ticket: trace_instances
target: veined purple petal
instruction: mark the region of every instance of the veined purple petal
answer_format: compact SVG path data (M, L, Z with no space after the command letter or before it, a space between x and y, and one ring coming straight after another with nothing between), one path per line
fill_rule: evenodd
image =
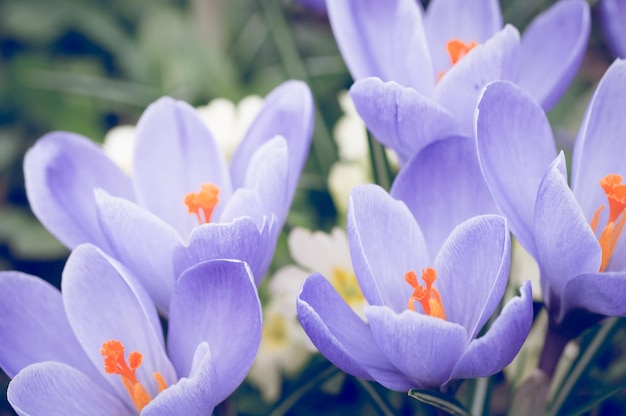
M435 74L450 68L450 58L445 47L450 40L457 39L467 43L474 41L481 45L502 28L503 24L501 11L498 0L434 0L429 3L424 20L424 23L434 67Z
M209 260L222 259L235 259L244 261L249 265L257 285L261 282L273 255L276 242L275 233L276 226L273 220L267 220L262 229L258 229L255 221L248 217L240 217L229 223L214 223L206 224L196 228L191 234L188 246L180 244L174 250L174 258L175 276L179 276L187 269L198 263Z
M599 243L567 183L566 179L563 174L565 170L565 160L562 151L547 171L539 187L535 209L535 238L538 256L536 258L540 266L542 278L547 280L552 291L557 294L561 294L569 281L578 275L588 273L594 273L599 270L602 256ZM543 294L545 299L548 294Z
M24 160L25 185L31 209L48 230L70 249L82 243L88 242L96 244L104 249L108 247L99 227L93 193L93 189L100 188L116 196L134 200L134 196L130 179L105 155L99 147L86 138L76 134L61 132L55 132L42 137L27 153Z
M458 224L471 217L483 214L497 213L497 208L483 178L478 161L475 144L472 139L464 137L453 137L430 144L414 156L400 172L394 181L390 194L395 198L402 200L412 212L422 230L430 252L436 254L447 237Z
M94 365L102 375L114 388L117 393L128 405L132 406L129 396L121 381L120 377L107 374L104 369L103 358L100 353L103 342L110 340L118 340L124 345L126 355L135 350L143 355L142 365L136 370L137 377L145 386L149 394L153 397L157 394L157 387L152 376L153 372L160 372L168 386L177 380L175 372L163 348L164 341L155 307L141 285L120 265L92 245L81 245L72 252L64 269L62 283L63 301L69 322L80 343Z
M349 91L357 110L369 129L382 144L395 150L403 161L407 160L423 147L434 141L448 137L458 132L458 126L450 113L432 100L422 95L412 88L402 86L394 82L384 82L377 78L367 78L356 81Z
M214 260L198 264L184 272L177 281L171 303L168 340L168 349L173 363L181 376L189 376L192 369L193 359L197 346L204 342L210 346L212 363L219 383L214 393L215 403L219 403L232 393L239 384L243 381L253 362L261 339L262 324L261 307L253 277L247 265L243 262L231 260Z
M96 190L95 196L98 206L99 219L104 234L112 250L110 254L130 269L146 289L159 309L166 317L168 312L170 298L177 275L174 274L172 253L180 238L175 229L158 217L150 212L125 199L113 197L100 190Z
M519 34L513 26L507 25L486 42L477 46L455 64L439 81L435 90L434 99L441 105L453 114L463 135L472 137L473 118L479 94L485 85L492 81L499 80L516 80L519 63L520 45Z
M379 349L367 324L352 310L332 287L328 280L322 274L317 273L310 276L305 282L298 297L297 305L298 317L305 331L318 350L330 361L341 370L357 377L369 380L375 380L388 388L399 391L406 391L414 385L401 371L392 365Z
M375 185L363 185L352 189L347 218L347 227L353 266L360 288L370 305L386 305L398 313L406 309L413 289L405 280L405 274L412 270L417 272L430 265L430 256L421 231L412 214L403 202L395 200L381 188Z
M220 201L227 201L232 191L228 169L222 153L209 130L202 121L194 108L182 101L176 101L168 97L163 97L148 107L138 122L133 164L133 179L140 204L173 226L185 239L197 223L195 216L188 214L184 199L188 193L199 192L202 183L212 183L220 188ZM213 215L218 216L223 207L223 203L218 203Z
M286 205L290 205L302 170L306 162L312 137L314 121L314 108L312 95L307 85L300 81L287 81L273 90L265 99L263 108L250 127L245 137L233 156L230 168L234 186L239 187L244 186L250 165L254 155L259 147L276 136L284 137L287 143L288 153L288 174L286 198Z
M422 12L418 2L411 0L327 0L329 18L337 44L352 75L355 80L367 77L378 77L385 81L395 81L404 86L413 88L427 97L432 94L435 78L422 21Z
M189 377L183 377L176 383L157 395L142 411L142 416L168 416L178 414L189 416L204 416L212 414L214 408L217 403L215 394L219 387L219 380L214 368L215 364L212 358L208 344L204 341L196 349L192 371Z
M568 311L578 308L608 316L626 316L626 302L623 301L626 294L626 272L617 272L601 273L597 273L580 274L565 284L561 300L562 306L559 317L559 321L563 319Z
M121 415L130 415L134 413L118 399L101 388L88 376L71 366L58 362L52 362L48 361L30 365L17 374L10 383L7 392L7 397L14 409L20 416L33 415L91 415L98 416Z
M378 346L385 355L395 366L403 371L414 383L413 388L439 388L448 379L453 367L465 349L467 342L467 334L463 327L457 324L409 310L397 314L387 307L381 306L370 306L365 309L365 313L369 321L373 336Z
M607 204L606 195L599 184L600 179L609 173L620 174L626 179L626 137L623 133L626 129L626 66L626 60L618 60L610 66L597 87L587 111L579 132L572 158L572 189L588 221L592 219L594 212L603 204ZM605 212L601 220L601 224L606 223L607 213Z
M83 351L68 322L64 309L60 292L44 280L27 274L12 271L10 272L0 272L0 337L3 341L0 350L0 365L9 377L13 377L20 371L31 364L44 361L58 361L79 369L91 377L100 377Z
M569 86L577 73L585 53L590 32L591 24L591 19L588 2L581 0L558 1L551 8L537 17L528 27L523 34L521 42L521 68L519 72L519 85L539 102L545 111L550 110L557 102Z
M624 24L626 21L626 3L620 0L601 0L599 3L599 8L603 32L608 45L615 55L621 58L626 58L626 37L623 30Z
M467 338L472 339L476 337L483 326L493 313L502 298L506 287L510 262L510 235L504 218L497 215L485 215L469 219L455 228L440 250L434 262L434 267L438 274L437 280L434 285L439 290L448 320L463 326L467 332Z
M533 318L533 311L531 287L530 281L526 281L520 290L521 296L514 298L507 303L500 314L493 323L486 334L480 338L472 340L460 360L456 364L448 380L485 377L500 371L512 361L519 351L527 337L531 327Z
M547 168L557 154L549 123L543 111L534 101L531 96L513 84L506 82L494 82L484 89L478 105L475 120L475 133L481 167L487 184L501 212L506 216L513 234L532 255L537 259L537 251L533 237L535 200L539 184Z

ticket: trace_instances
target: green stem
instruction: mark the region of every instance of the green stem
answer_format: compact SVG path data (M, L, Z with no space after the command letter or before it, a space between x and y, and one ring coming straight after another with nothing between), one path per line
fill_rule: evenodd
M485 403L487 396L489 392L489 386L490 380L486 377L477 379L475 385L474 389L474 393L472 397L470 412L473 416L479 416L484 414L485 407Z
M320 384L333 375L339 372L339 371L334 365L319 373L292 393L273 410L270 414L270 416L282 416L296 404L303 396L317 385Z
M387 416L392 416L397 413L391 410L389 406L385 401L371 385L369 382L359 379L357 381L366 392L367 392L374 403L380 411L380 414Z

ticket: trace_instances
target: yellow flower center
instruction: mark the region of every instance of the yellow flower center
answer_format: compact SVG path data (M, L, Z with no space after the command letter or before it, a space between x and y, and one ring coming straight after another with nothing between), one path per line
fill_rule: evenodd
M432 285L437 277L436 270L432 268L422 269L422 279L426 286L421 286L413 269L405 274L405 279L407 283L409 283L414 290L408 302L408 309L415 311L415 301L419 302L422 307L424 314L446 320L445 310L439 292Z
M609 213L608 220L606 225L598 237L598 241L602 251L602 259L599 271L602 272L606 270L620 237L626 221L626 184L622 184L622 175L610 174L603 177L600 181L600 185L606 194L609 205ZM601 205L595 212L590 224L592 229L596 235L599 223L601 212L605 209L605 205Z
M353 272L340 267L333 267L332 271L332 275L329 280L331 284L347 304L354 309L356 307L360 307L365 301L364 295L362 293L358 284L358 280Z

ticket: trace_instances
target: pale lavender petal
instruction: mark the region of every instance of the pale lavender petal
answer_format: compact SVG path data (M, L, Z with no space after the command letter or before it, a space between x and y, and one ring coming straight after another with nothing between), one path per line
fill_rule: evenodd
M287 142L288 154L288 182L286 195L287 205L291 203L301 172L306 162L312 137L314 121L314 107L312 95L308 87L303 81L291 81L285 82L273 90L265 99L263 108L248 130L245 137L233 156L230 169L234 186L239 187L244 186L251 162L255 153L262 145L276 136L283 136Z
M502 28L503 24L501 11L498 0L434 0L429 3L424 20L424 23L434 67L435 74L450 68L450 58L445 47L450 40L457 39L467 43L474 41L481 45Z
M469 219L457 227L445 242L435 260L434 267L438 274L437 280L434 285L439 290L448 320L462 325L467 332L468 339L475 338L494 311L501 300L506 288L510 262L510 235L504 218L497 215L485 215Z
M566 284L561 297L562 306L558 320L562 320L568 311L579 308L587 310L591 312L609 316L626 316L626 303L624 299L626 295L626 272L617 272L603 273L595 272L597 273L582 274L572 279Z
M70 249L82 243L91 242L106 250L107 244L99 228L93 191L96 188L104 189L113 195L134 200L131 180L101 151L103 150L86 138L72 133L56 132L44 136L27 153L24 160L25 186L31 208L38 218L50 232Z
M479 94L485 85L496 80L515 80L517 76L520 48L519 34L514 27L508 25L482 45L478 45L449 70L438 82L434 97L437 102L453 114L463 135L472 137L473 118Z
M547 280L552 291L557 294L561 294L569 281L578 275L586 273L593 273L599 271L602 255L599 243L567 183L562 172L565 168L565 161L562 152L547 171L540 185L537 196L535 211L535 238L538 255L537 260L541 270L542 278Z
M599 184L600 179L609 173L619 174L626 178L626 137L624 133L626 129L626 84L626 61L618 60L611 65L603 77L595 92L587 111L579 132L572 158L572 189L588 221L592 219L594 212L603 204L607 204L606 195ZM605 224L607 213L604 213L601 224Z
M33 363L45 361L56 361L65 363L79 369L91 377L100 377L82 349L69 324L63 308L61 293L49 283L37 277L18 272L0 272L0 337L3 341L0 350L0 365L9 377L13 377L24 368Z
M557 102L569 86L577 73L585 53L591 27L591 19L588 2L581 0L558 1L552 7L532 21L522 36L521 45L521 65L518 84L535 98L546 112L550 110Z
M199 192L202 183L212 183L220 188L220 201L227 201L232 191L228 169L222 153L210 132L194 108L184 102L167 97L163 97L152 104L145 110L137 125L133 164L133 179L140 204L161 218L173 227L185 238L198 223L194 215L188 214L184 199L188 193ZM217 204L213 216L218 216L224 204Z
M623 30L626 23L626 2L619 0L601 0L599 3L599 8L603 32L604 32L605 39L613 53L620 58L626 58L626 32Z
M395 200L381 188L375 185L363 185L353 189L350 198L347 219L347 228L353 265L361 290L370 304L387 306L398 313L406 308L413 289L405 280L405 274L412 270L417 272L430 265L430 256L422 233L412 214L403 202Z
M241 217L229 223L216 223L206 224L195 229L190 236L190 240L188 245L179 244L174 251L174 259L175 275L179 276L188 268L203 261L219 259L234 259L245 261L250 267L256 283L259 284L265 273L273 255L276 242L275 233L276 226L273 221L267 221L260 231L254 221L248 217Z
M408 391L414 384L398 369L391 364L378 347L367 324L352 310L332 287L328 280L322 274L317 273L310 276L305 282L298 297L297 306L299 320L310 339L321 353L338 368L347 373L368 380L375 380L388 388L399 391Z
M134 413L118 398L108 393L93 382L91 378L73 367L57 362L42 362L25 368L10 383L7 392L7 397L14 409L20 416L33 415L49 415L53 416L80 415L107 416L112 415L130 415Z
M252 364L260 343L262 327L261 307L253 277L247 265L243 262L231 260L214 260L201 263L185 271L178 280L171 301L168 340L168 350L179 375L187 377L192 369L193 359L197 346L204 342L209 344L215 373L219 381L215 394L215 403L221 402L235 390L244 379Z
M484 177L497 205L509 222L509 226L515 236L533 256L537 257L533 234L535 200L539 184L548 166L556 156L556 150L549 123L543 111L534 101L531 96L513 84L506 82L494 82L486 87L479 102L476 116L475 127L479 158Z
M519 351L527 337L533 321L533 307L530 281L526 281L520 290L521 295L509 301L495 320L485 335L470 342L469 346L455 366L448 380L459 379L486 377L499 372L513 360Z
M422 22L422 12L418 2L411 0L327 0L329 18L337 44L354 80L374 76L386 81L395 81L404 86L413 88L422 94L428 96L432 94L435 78Z
M212 414L214 407L218 403L215 395L219 388L219 380L215 370L215 363L212 358L208 343L201 343L196 349L192 374L188 377L182 377L177 383L170 386L165 390L157 395L141 412L141 416L169 416L178 414L188 416L204 416Z
M436 254L447 237L458 224L471 217L483 214L497 213L497 209L481 172L476 152L474 140L464 137L452 137L434 143L423 149L402 169L394 181L390 194L395 198L402 200L412 212L422 230L430 252Z
M394 82L384 82L377 78L366 78L356 82L350 89L350 94L357 110L367 127L382 144L395 150L403 161L407 160L418 151L431 142L451 136L458 131L457 123L449 112L430 99L422 95L412 88L404 87Z
M381 306L370 306L365 309L365 313L369 321L373 336L378 346L385 355L397 368L401 369L414 384L412 388L440 388L449 377L452 369L462 354L467 344L467 335L465 329L457 324L409 310L397 314L387 307Z
M129 268L146 289L161 312L166 316L168 311L170 298L176 278L173 267L173 251L180 238L176 230L152 213L125 199L113 197L102 191L96 191L99 218L103 232L111 248L111 255Z
M157 394L157 387L152 376L153 372L160 372L168 386L177 380L176 374L163 348L163 337L155 308L147 294L134 277L120 265L105 255L96 247L89 245L81 245L72 252L65 266L62 282L63 301L70 325L91 361L98 370L114 388L118 395L131 405L130 398L119 377L106 374L100 350L104 342L111 340L119 340L124 346L126 355L133 351L137 351L143 355L142 365L137 369L137 377L144 385L152 397Z

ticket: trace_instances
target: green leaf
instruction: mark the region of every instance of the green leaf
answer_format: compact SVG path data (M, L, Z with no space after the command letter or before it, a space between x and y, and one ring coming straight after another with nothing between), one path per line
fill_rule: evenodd
M456 399L455 397L447 394L432 390L420 389L413 389L408 392L408 396L442 410L452 415L459 416L469 416L470 412L460 403Z

